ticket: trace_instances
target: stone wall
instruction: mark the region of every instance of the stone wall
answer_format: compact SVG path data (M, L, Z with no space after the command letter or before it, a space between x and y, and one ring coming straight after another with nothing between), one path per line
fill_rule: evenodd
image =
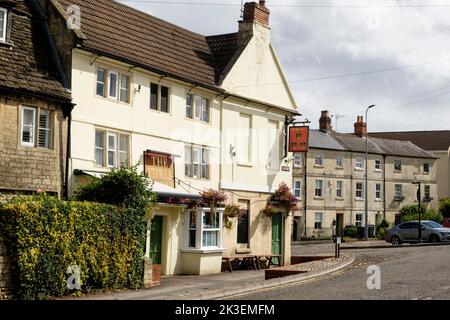
M61 195L63 191L67 134L67 121L63 115L62 109L55 105L32 99L4 97L0 97L0 192L5 191L33 192L39 190L51 193L56 193ZM34 107L52 111L52 120L51 149L32 147L25 147L21 145L21 114L22 106Z
M15 292L15 288L13 276L13 272L10 259L7 255L6 247L2 239L0 237L0 300L12 298Z

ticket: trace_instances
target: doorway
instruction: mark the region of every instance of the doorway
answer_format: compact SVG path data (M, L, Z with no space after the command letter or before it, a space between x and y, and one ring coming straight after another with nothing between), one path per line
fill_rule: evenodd
M283 231L283 227L282 224L283 220L282 215L281 213L277 213L272 216L272 254L275 255L282 255L283 235L282 236ZM282 259L279 260L281 266L282 260L281 262Z
M162 260L162 239L163 221L163 217L161 216L155 216L153 220L151 222L151 226L150 249L150 257L152 260L154 265L155 264L160 265Z
M343 237L344 233L344 214L336 214L336 236L339 237Z

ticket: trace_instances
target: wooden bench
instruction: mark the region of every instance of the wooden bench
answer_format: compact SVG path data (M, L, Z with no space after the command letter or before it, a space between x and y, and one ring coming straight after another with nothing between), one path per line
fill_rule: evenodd
M229 272L233 272L232 263L236 261L240 263L241 264L248 266L249 265L251 266L253 270L260 270L257 266L257 257L254 255L237 255L235 256L226 256L222 257L222 262L223 260L226 264L227 268Z
M259 267L260 265L260 261L264 259L267 264L266 267L269 268L271 267L269 266L281 266L281 255L258 255L257 258L257 263ZM276 260L276 262L273 261Z
M234 256L222 256L222 262L225 262L227 268L229 272L233 272L232 263L236 261L242 265L246 266L250 265L253 270L261 270L260 263L262 260L266 263L266 267L270 269L270 266L281 266L281 255L238 255Z

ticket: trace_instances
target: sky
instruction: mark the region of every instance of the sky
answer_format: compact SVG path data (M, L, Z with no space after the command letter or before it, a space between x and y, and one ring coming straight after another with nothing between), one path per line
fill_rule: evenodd
M369 112L368 131L379 131L450 130L450 18L450 0L267 0L266 5L271 11L270 22L272 42L299 107L299 112L312 122L310 127L317 128L321 110L329 110L333 117L333 127L341 132L352 132L357 115L365 115L366 106L376 104ZM237 32L241 0L168 0L157 3L153 0L120 1L121 2L195 32L205 35Z

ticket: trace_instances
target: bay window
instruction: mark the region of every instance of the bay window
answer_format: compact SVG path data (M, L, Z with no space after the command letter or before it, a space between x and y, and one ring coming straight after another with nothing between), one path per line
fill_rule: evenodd
M192 249L213 249L222 247L222 233L223 221L222 219L223 209L216 209L213 211L209 208L201 208L194 211L190 211L187 216L188 220L187 227L188 225L188 247Z

